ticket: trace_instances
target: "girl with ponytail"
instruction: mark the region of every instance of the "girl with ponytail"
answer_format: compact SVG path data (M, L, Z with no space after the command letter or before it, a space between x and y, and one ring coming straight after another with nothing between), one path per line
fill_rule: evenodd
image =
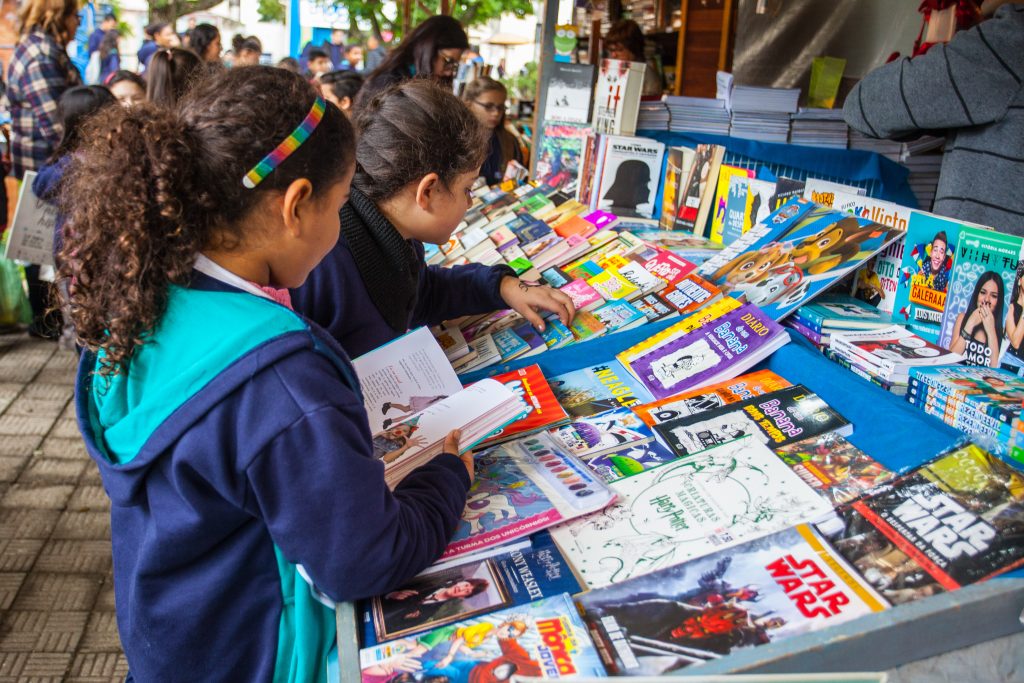
M346 201L353 172L353 130L344 115L298 75L266 66L226 71L197 84L174 109L147 104L106 108L87 122L70 164L63 198L68 219L60 269L69 282L70 308L83 352L76 391L79 426L110 497L116 604L122 642L134 680L325 681L327 660L335 640L333 604L391 591L440 556L461 515L471 478L471 460L459 460L457 432L446 440L446 453L409 475L392 493L384 483L382 463L373 459L371 437L355 374L343 351L328 335L290 310L285 288L298 286L339 237L338 210Z

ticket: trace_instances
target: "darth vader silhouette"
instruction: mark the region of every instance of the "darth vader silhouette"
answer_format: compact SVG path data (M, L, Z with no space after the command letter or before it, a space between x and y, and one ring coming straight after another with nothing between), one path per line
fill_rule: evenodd
M603 197L603 201L611 201L611 209L624 209L635 212L638 206L649 202L649 187L651 179L650 170L647 164L639 160L632 159L624 161L618 168L613 183Z

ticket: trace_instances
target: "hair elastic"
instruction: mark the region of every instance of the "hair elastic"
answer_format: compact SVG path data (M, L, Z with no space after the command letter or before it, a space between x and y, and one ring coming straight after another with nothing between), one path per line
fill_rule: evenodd
M253 189L308 139L322 119L325 109L325 102L323 98L318 96L315 100L309 113L294 131L273 150L269 153L246 174L242 181L243 185L249 189Z

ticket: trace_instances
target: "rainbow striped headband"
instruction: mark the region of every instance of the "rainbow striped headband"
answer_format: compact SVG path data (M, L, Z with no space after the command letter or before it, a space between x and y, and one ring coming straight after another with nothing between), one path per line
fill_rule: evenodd
M246 174L242 182L246 188L253 189L307 140L314 131L322 119L325 111L325 102L323 98L317 97L312 106L311 110L295 130L273 150L269 153Z

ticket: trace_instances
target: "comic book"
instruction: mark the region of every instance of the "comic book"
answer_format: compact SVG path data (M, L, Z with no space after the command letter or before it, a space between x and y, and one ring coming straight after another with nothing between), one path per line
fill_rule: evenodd
M363 634L362 643L364 647L418 633L461 620L563 593L575 594L581 588L570 567L546 531L535 534L526 547L505 552L483 559L472 559L440 569L429 568L393 591L364 602L362 609Z
M619 408L590 416L576 418L568 424L548 430L548 433L557 444L581 459L586 461L593 457L630 445L645 443L654 439L654 434L629 408Z
M734 377L746 371L789 341L787 332L756 306L746 304L689 332L672 338L624 366L645 385L655 398L664 398L696 387Z
M938 345L963 355L968 364L993 368L1000 367L1004 360L1024 368L1020 360L1022 344L1018 344L1014 352L1010 353L1011 343L1006 330L1023 322L1020 303L1014 298L1020 295L1019 277L1024 276L1024 262L1020 261L1024 238L966 225L960 232L941 321Z
M837 508L837 517L819 524L819 529L834 547L888 602L899 604L985 580L1024 564L1024 474L971 443L885 484L851 504Z
M536 169L536 180L555 189L572 191L576 187L579 175L581 156L584 143L591 129L586 125L548 124L544 126Z
M513 673L552 680L584 676L598 678L605 676L604 669L577 609L567 594L561 594L447 625L417 636L404 638L360 650L361 683L388 683L412 668L423 681L444 681L448 683L495 683L508 680ZM419 679L409 675L410 682Z
M815 518L832 510L831 505L808 486L767 447L748 436L684 459L678 459L616 482L612 486L620 500L600 513L552 528L551 535L589 588L598 588L676 564Z
M734 250L727 248L714 262L719 263L729 252L729 260L709 273L711 260L698 271L729 296L757 305L772 319L778 321L823 292L893 241L901 239L904 233L898 229L847 213L809 203L805 200L793 200L732 244L741 246Z
M731 298L722 298L688 315L678 322L625 350L617 354L616 358L635 378L637 375L630 366L634 361L650 352L662 347L682 334L698 329L707 322L720 318L729 312L739 308L739 303Z
M946 299L950 275L954 264L954 253L960 232L966 223L921 212L915 212L909 219L896 294L893 305L893 321L905 325L917 335L933 343L938 341L941 321Z
M647 323L647 317L641 310L628 301L611 301L593 310L594 316L604 324L610 333L622 330L629 330Z
M568 421L569 416L559 403L538 365L532 365L495 376L492 379L503 384L510 389L519 397L522 411L527 412L525 417L508 425L488 438L482 445L494 445L523 434L548 428Z
M586 464L600 476L606 483L611 483L653 468L678 458L672 451L657 441L653 440L645 443L633 443L621 448L588 459Z
M853 426L819 397L800 384L764 395L752 397L738 402L688 416L676 418L654 426L655 431L664 443L680 457L688 456L714 446L740 438L750 436L773 449L813 436L833 432L844 436L852 433Z
M962 361L962 357L928 342L902 326L894 325L879 330L838 332L831 336L829 349L849 359L887 381L906 383L910 368L956 364Z
M612 675L647 676L665 675L745 649L832 626L866 614L882 611L889 606L807 525L802 524L686 562L583 594L579 599L587 624L604 662Z
M667 421L717 408L753 397L769 393L791 386L787 380L768 370L761 370L720 382L701 386L693 390L641 405L632 406L632 410L650 427Z
M529 535L558 523L600 510L616 499L616 494L580 460L561 447L544 432L518 439L477 454L475 458L475 479L468 494L466 507L456 531L441 558L445 561L475 553Z
M549 384L562 407L573 418L584 417L619 408L627 408L651 400L651 395L643 386L627 373L618 361L612 360L608 362L568 372L550 379Z
M858 497L871 488L889 481L895 474L835 432L829 432L775 448L775 452L808 484L835 505L848 502Z

